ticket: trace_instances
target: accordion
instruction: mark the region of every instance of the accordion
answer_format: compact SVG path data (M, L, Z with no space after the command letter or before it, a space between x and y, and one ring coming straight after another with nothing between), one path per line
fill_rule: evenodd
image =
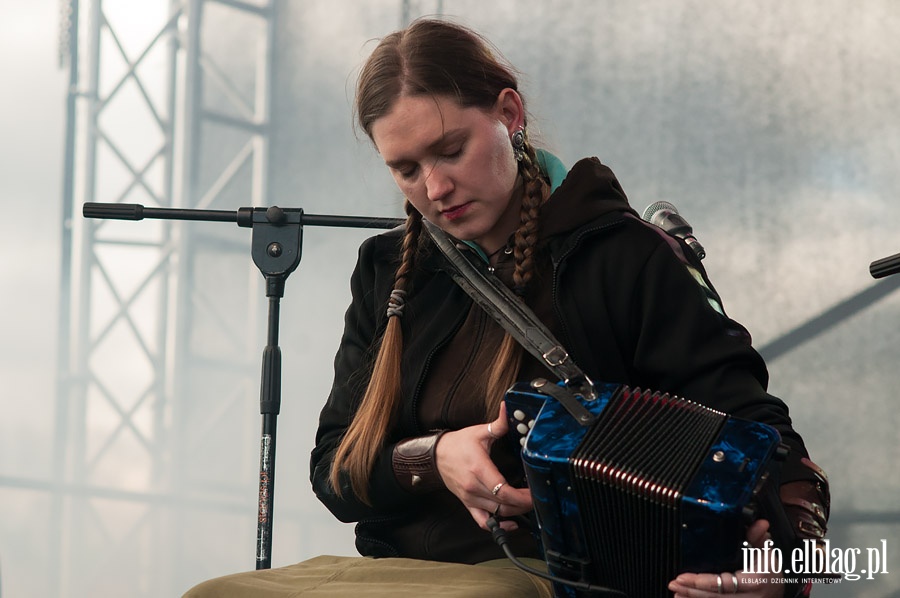
M523 465L534 502L535 531L552 578L601 585L635 598L671 597L666 585L681 572L721 572L741 569L746 526L756 518L769 517L778 522L777 473L786 451L776 430L764 424L742 420L678 397L611 384L594 384L595 398L586 399L547 381L519 382L505 395L511 440L521 445ZM554 580L555 596L569 598L593 595ZM560 392L568 394L561 402Z

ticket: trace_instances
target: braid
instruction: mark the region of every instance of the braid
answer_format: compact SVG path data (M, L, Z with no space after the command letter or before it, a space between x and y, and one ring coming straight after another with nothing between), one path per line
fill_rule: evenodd
M524 297L527 286L533 276L534 260L534 249L538 239L539 219L540 208L544 201L545 184L538 165L535 150L527 140L527 135L519 170L523 177L524 191L520 212L520 225L514 235L514 247L515 269L513 276L514 290L520 297ZM521 345L506 333L491 367L485 399L486 415L489 421L495 418L504 394L517 378L523 352Z
M399 410L400 396L400 368L403 340L399 314L389 316L366 391L360 403L359 407L337 449L331 467L330 482L338 497L344 493L340 477L345 470L348 475L353 493L368 505L368 494L369 478L376 459L385 443L388 433ZM405 294L413 268L422 229L420 213L407 201L404 206L407 214L406 230L401 247L400 260L395 276L394 290Z
M513 277L514 289L520 296L524 294L525 290L533 275L533 260L534 248L538 238L539 216L540 208L544 200L544 182L540 172L534 148L527 142L527 135L519 170L523 177L524 191L520 214L520 225L514 236L514 247L515 269Z
M405 212L407 216L406 225L406 232L404 236L401 251L401 261L395 275L395 288L407 291L407 286L410 275L414 268L416 254L418 250L422 228L422 216L407 199L404 204Z

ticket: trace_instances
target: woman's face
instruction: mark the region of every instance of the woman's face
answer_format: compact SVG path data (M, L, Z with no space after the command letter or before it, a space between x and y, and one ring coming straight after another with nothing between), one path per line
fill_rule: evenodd
M517 165L510 142L510 134L521 126L524 116L521 100L515 91L509 89L502 91L494 108L488 109L461 107L453 98L425 96L401 96L388 113L375 121L371 128L373 140L400 189L416 209L427 219L458 239L477 242L486 253L491 253L503 246L518 226L521 197Z

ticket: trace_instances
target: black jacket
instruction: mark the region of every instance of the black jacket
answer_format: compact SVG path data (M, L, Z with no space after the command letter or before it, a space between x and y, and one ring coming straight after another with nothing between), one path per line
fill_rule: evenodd
M786 405L766 392L767 370L744 328L721 313L718 298L699 261L685 245L636 216L612 172L594 158L579 161L547 202L541 218L542 249L553 272L549 291L560 339L591 379L674 393L733 415L773 425L792 449L784 480L792 479L793 464L807 454L799 435L792 428ZM316 495L343 522L357 521L357 547L362 555L430 558L468 562L503 556L492 550L490 536L484 531L484 552L461 547L465 554L429 552L428 546L409 547L409 540L396 538L393 531L431 509L432 519L448 518L445 498L410 494L397 483L392 470L391 453L397 441L427 433L417 423L415 402L432 358L460 327L472 302L442 269L443 258L435 251L421 262L403 317L402 413L371 475L370 506L356 499L347 484L340 499L327 482L333 454L365 390L375 348L386 323L385 308L394 281L402 230L396 229L364 241L351 281L352 303L345 316L345 330L335 362L335 382L323 411L311 460L311 479ZM453 536L453 525L464 525L462 519L439 532Z

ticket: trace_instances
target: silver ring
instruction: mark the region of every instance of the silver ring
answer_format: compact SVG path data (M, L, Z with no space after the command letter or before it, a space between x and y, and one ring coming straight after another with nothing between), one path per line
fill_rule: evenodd
M723 588L723 580L721 575L717 575L717 592L718 594L722 594L724 593Z
M491 493L495 496L499 493L500 489L506 484L502 482L496 485L491 491Z
M492 431L492 422L487 424L487 428L489 436L495 440L500 438L499 436L495 435Z
M733 594L737 594L739 591L739 581L737 573L732 573L732 579L734 586Z

